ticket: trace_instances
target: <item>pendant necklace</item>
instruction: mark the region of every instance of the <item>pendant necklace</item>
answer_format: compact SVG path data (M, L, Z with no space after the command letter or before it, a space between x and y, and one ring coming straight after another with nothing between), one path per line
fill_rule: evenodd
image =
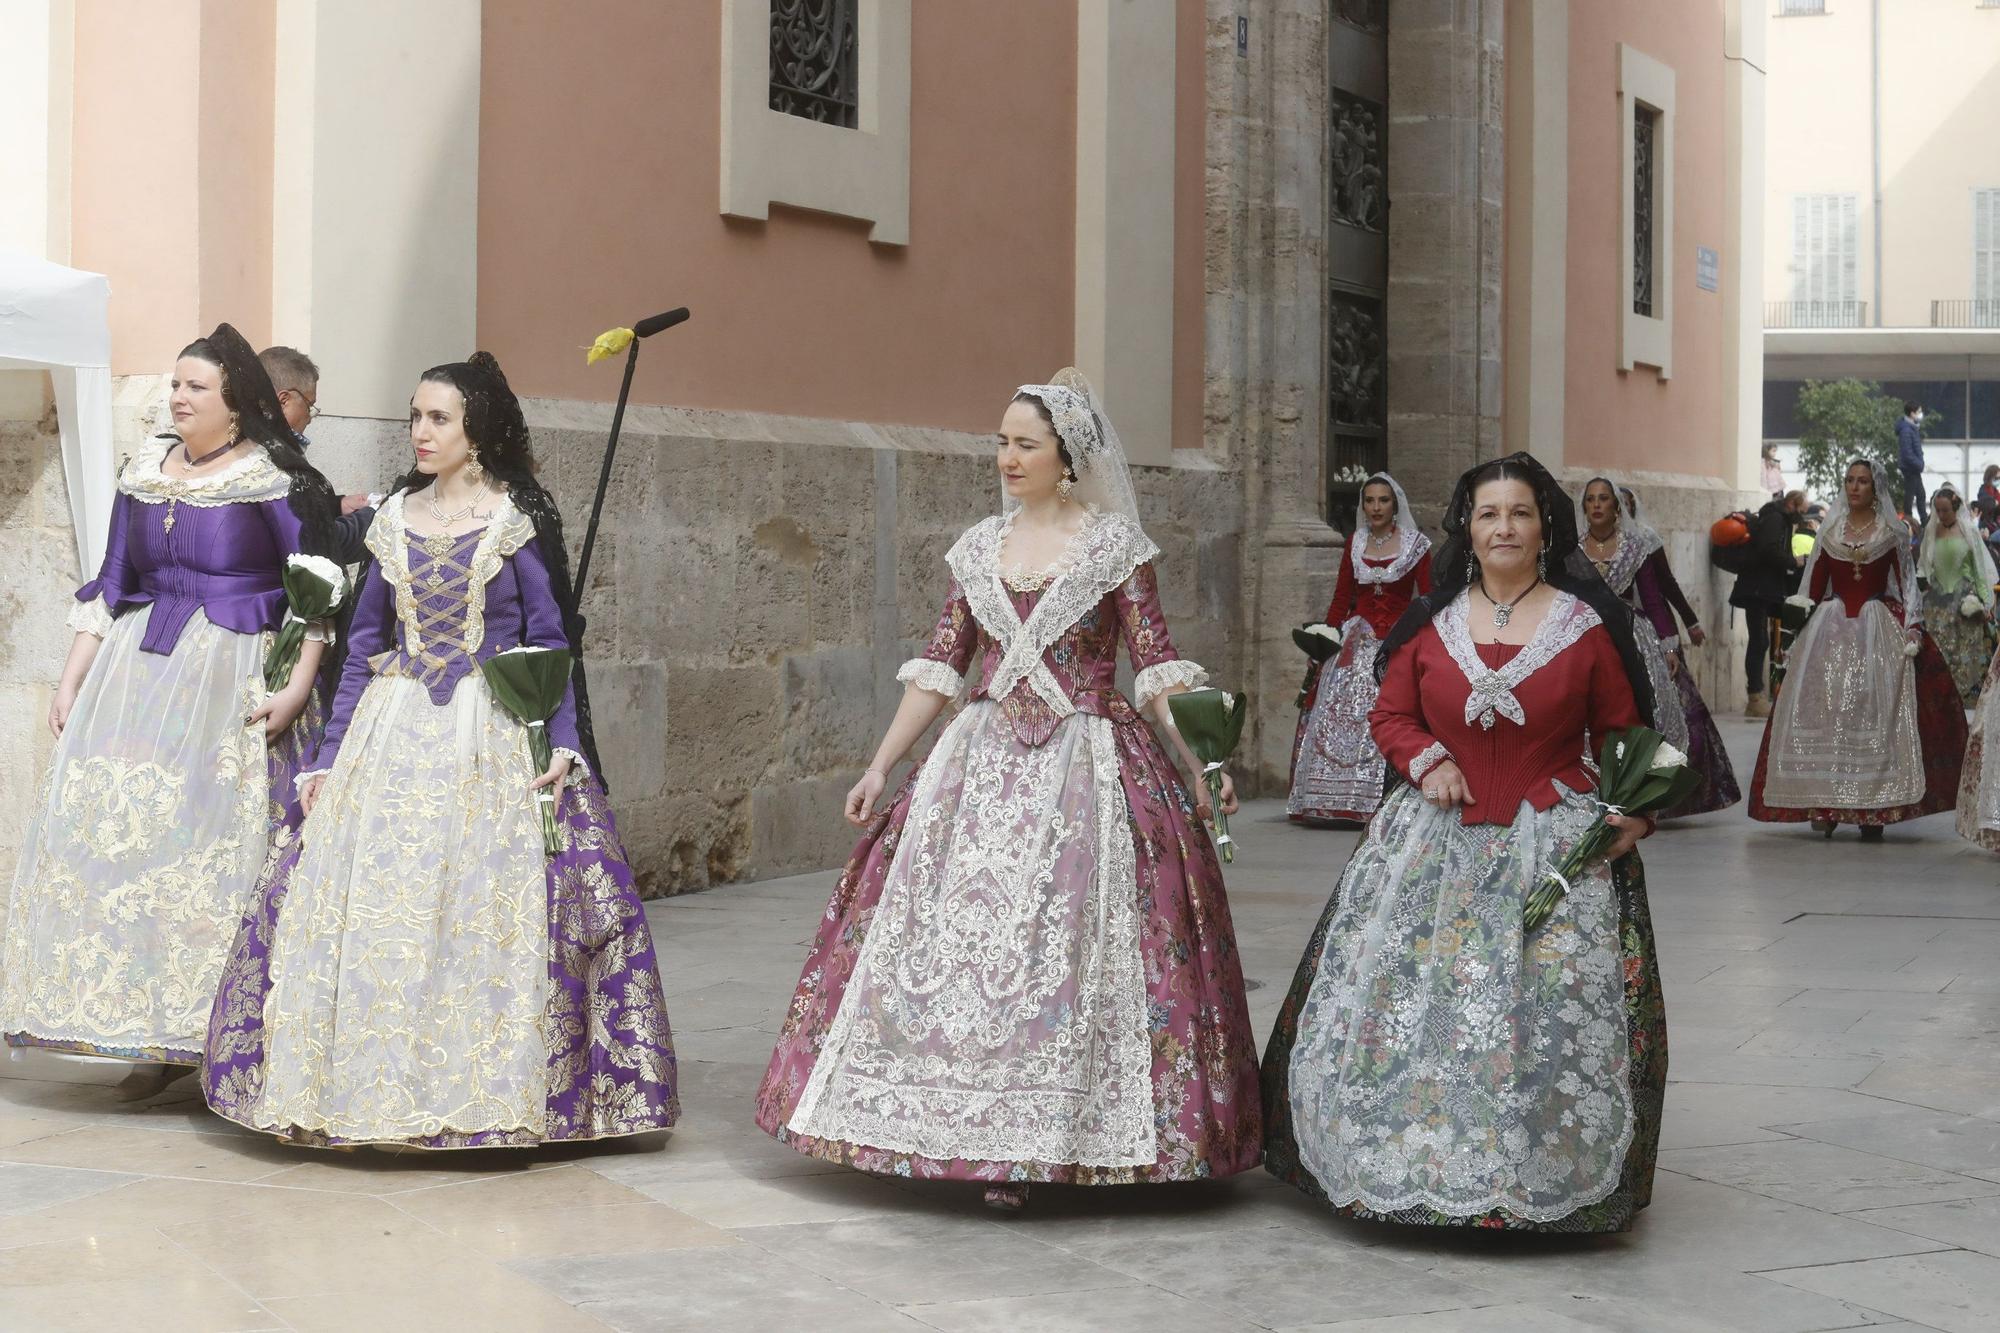
M201 467L221 457L235 447L240 440L236 428L232 426L229 437L224 445L197 458L192 456L184 439L181 445L184 467L190 470ZM163 533L171 533L177 518L176 508L179 498L187 492L184 477L170 495L163 521Z
M1505 628L1509 622L1514 609L1522 600L1540 586L1541 580L1538 576L1530 586L1511 601L1502 603L1487 590L1482 579L1480 583L1480 590L1492 605L1492 622L1495 628Z

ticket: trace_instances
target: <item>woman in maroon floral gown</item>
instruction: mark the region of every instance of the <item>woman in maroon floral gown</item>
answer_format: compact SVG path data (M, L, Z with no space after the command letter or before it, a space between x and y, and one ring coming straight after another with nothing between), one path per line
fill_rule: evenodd
M1146 709L1171 727L1165 697L1201 682L1205 673L1176 653L1161 614L1149 542L1139 524L1121 448L1074 371L1052 384L1023 387L1007 410L998 447L1009 511L971 527L949 552L950 592L927 648L899 671L906 697L873 763L848 798L848 818L867 827L827 906L756 1101L757 1124L801 1152L884 1174L987 1182L990 1205L1021 1207L1029 1181L1095 1184L1181 1180L1243 1172L1259 1161L1260 1111L1244 984L1217 860L1188 787L1141 714ZM892 766L953 697L969 700L885 809L869 818ZM1133 703L1114 684L1121 640L1137 672Z

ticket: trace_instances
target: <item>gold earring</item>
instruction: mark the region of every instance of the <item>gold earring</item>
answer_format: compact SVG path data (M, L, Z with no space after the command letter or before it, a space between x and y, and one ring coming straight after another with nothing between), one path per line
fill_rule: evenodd
M484 470L476 447L469 447L467 463L464 470L468 481L475 486L483 484Z
M1069 469L1065 469L1063 475L1059 481L1056 488L1061 501L1067 503L1075 486L1074 476Z

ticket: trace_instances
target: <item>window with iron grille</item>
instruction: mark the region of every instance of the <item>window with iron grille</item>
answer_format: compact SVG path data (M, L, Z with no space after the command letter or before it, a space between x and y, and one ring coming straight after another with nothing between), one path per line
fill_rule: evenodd
M1632 300L1634 313L1650 318L1655 316L1655 274L1657 205L1656 162L1660 113L1655 109L1639 105L1634 111L1633 234L1633 283Z
M1858 197L1853 194L1812 194L1793 196L1792 296L1794 301L1831 307L1849 305L1858 299Z
M856 0L770 0L770 109L843 128L855 128L858 122Z

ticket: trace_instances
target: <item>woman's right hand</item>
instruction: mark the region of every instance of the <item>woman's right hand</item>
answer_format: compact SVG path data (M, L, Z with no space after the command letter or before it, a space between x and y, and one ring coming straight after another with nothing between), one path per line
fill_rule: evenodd
M871 817L876 803L880 798L886 786L886 779L881 773L873 769L868 769L850 790L846 797L844 813L846 820L856 826L865 825Z
M53 735L59 740L63 733L78 693L78 687L62 682L57 688L51 703L48 718L48 724Z
M1453 761L1443 760L1427 773L1419 785L1424 799L1443 810L1477 803L1471 792L1460 769Z
M325 774L310 777L300 788L300 800L302 815L309 816L316 803L325 780Z

